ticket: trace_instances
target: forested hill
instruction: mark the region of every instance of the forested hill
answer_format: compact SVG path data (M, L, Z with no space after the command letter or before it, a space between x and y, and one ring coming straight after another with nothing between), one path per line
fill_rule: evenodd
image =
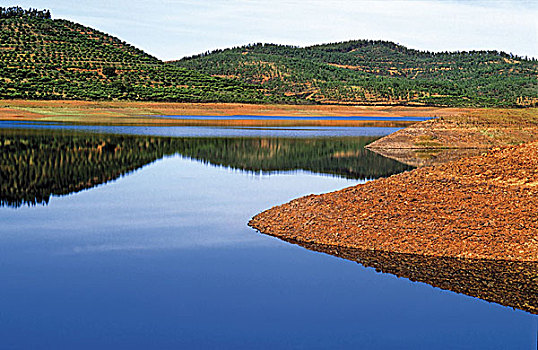
M88 27L65 20L57 19L53 20L49 11L25 10L19 7L0 8L0 98L43 99L114 99L201 102L219 101L224 102L273 102L269 97L263 95L258 87L250 86L239 81L214 77L188 69L164 63L156 58L114 37Z
M169 63L164 62L114 37L88 27L62 19L52 19L49 11L27 10L18 7L0 8L0 99L58 99L109 100L113 99L157 101L202 102L369 104L397 104L451 106L538 106L538 62L495 51L436 53L411 50L391 42L364 40L313 46L305 48L266 44L259 44L211 52Z
M413 50L389 41L358 40L331 44L311 46L306 48L268 44L255 44L242 47L215 51L172 62L178 66L197 70L210 75L231 78L247 83L258 84L269 94L291 96L303 100L311 100L319 103L406 104L452 106L536 106L538 102L538 62L534 59L528 59L496 51L449 52L437 53Z

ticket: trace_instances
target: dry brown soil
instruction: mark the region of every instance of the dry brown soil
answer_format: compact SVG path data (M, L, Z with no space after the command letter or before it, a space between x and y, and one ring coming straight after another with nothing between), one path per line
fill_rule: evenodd
M476 157L464 158L454 162L418 169L323 195L310 195L270 209L254 217L248 224L263 233L294 241L364 249L436 256L524 261L538 261L538 141L527 144L498 149Z
M449 148L466 149L487 148L512 145L538 140L538 109L534 108L526 109L485 109L471 110L444 116L414 125L405 129L396 132L367 146L370 150L383 149L445 149Z
M427 107L368 106L306 105L267 105L212 103L203 104L187 103L130 102L116 101L43 101L12 100L2 100L0 104L0 120L25 120L97 124L184 125L204 125L205 123L186 120L154 117L161 115L175 115L224 116L243 115L266 116L387 116L393 117L416 116L430 117L457 115L471 111L467 109ZM308 122L283 123L282 121L266 121L244 120L234 121L206 122L205 124L244 125L252 126L259 125L263 126L288 125L327 125L350 126L364 126L363 122L356 121ZM410 122L397 122L392 124L386 123L380 126L409 126Z

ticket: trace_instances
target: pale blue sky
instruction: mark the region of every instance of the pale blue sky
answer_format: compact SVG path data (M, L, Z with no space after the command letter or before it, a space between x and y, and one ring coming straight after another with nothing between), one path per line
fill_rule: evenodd
M438 0L404 1L379 0L375 1L357 0L195 0L107 0L80 1L64 0L34 0L2 1L2 6L19 5L23 7L46 8L51 10L54 18L63 18L75 21L114 35L164 60L176 59L205 51L257 42L288 44L301 46L354 39L380 39L393 41L412 48L434 51L484 49L496 49L520 55L538 57L538 0L523 1L442 1Z

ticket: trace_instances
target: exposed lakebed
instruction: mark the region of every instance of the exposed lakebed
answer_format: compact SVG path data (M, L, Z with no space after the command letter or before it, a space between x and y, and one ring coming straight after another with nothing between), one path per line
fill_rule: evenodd
M180 347L259 348L477 348L530 348L536 344L536 315L382 273L330 255L317 253L256 232L245 225L259 211L303 195L333 191L371 179L408 170L407 166L362 149L365 144L394 130L379 128L186 128L100 127L8 123L0 131L2 151L2 207L0 213L0 273L3 281L0 293L0 338L6 348L48 347L53 348L176 348ZM438 285L427 280L399 273L390 264L386 271Z
M402 117L386 116L274 116L252 115L213 116L174 115L157 115L153 117L177 119L209 120L278 120L282 121L289 120L316 121L409 121L413 121L413 122L429 120L429 117L422 117L406 116Z

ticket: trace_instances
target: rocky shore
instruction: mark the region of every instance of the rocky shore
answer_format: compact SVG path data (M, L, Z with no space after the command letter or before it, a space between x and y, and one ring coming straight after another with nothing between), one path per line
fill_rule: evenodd
M435 256L480 259L494 259L538 262L538 142L530 142L522 145L498 148L478 156L465 158L444 164L421 168L327 194L306 196L258 214L248 224L263 233L293 241L378 251Z

